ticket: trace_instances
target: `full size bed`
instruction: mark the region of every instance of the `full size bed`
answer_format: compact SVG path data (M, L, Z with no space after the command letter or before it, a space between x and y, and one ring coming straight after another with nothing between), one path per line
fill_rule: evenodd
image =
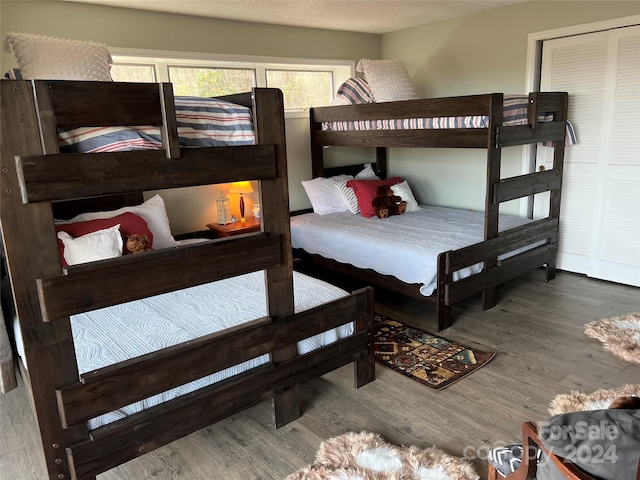
M293 247L298 258L366 281L371 285L382 287L435 303L439 331L452 325L452 304L480 292L483 292L483 308L488 309L496 304L496 286L527 271L545 265L547 281L554 278L565 142L568 137L573 142L573 132L567 121L568 96L565 92L549 93L536 92L526 96L523 110L521 97L508 97L500 93L458 97L393 101L312 108L310 113L312 164L313 178L332 178L344 193L344 175L356 175L364 165L324 168L324 149L331 146L361 146L376 147L375 174L385 180L387 169L387 147L479 148L487 150L485 209L480 213L444 211L428 207L408 213L399 218L362 218L352 213L307 214L292 218ZM548 145L554 150L554 168L503 179L500 174L502 147L540 143ZM500 214L500 203L548 191L551 199L547 218L530 221ZM344 241L331 240L359 230L362 234L359 252L347 253ZM471 230L460 230L447 225L447 218L471 226ZM378 228L390 232L384 240L373 234ZM439 231L434 231L430 213L436 213ZM394 264L394 260L403 256L407 262ZM389 247L382 252L382 243ZM401 253L406 244L410 249ZM344 201L349 204L348 193Z
M249 108L253 139L245 144L182 148L171 85L72 81L0 81L2 126L2 236L14 300L19 364L34 405L50 479L93 478L98 474L264 400L273 399L275 426L282 426L300 416L297 384L354 361L356 387L374 379L373 344L373 298L371 289L350 293L303 275L293 275L289 223L283 104L279 89L260 89L224 100ZM177 242L163 224L156 197L143 201L142 191L247 180L259 181L262 212L262 231L230 239ZM131 150L94 153L59 153L66 139L58 133L115 126L155 126L161 136L162 148L137 144ZM125 232L132 212L144 219L153 240L152 251L91 261L68 254L87 247L82 242L94 233L106 244ZM59 234L71 225L54 219L71 219L71 224L112 221L116 216L118 223L72 239ZM55 236L64 242L62 252Z

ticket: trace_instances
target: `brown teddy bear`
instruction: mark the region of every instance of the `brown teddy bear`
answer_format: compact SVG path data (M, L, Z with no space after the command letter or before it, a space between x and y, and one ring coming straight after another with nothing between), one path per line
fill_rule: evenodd
M124 237L126 253L134 254L152 250L149 246L149 239L146 235L138 234L131 234Z
M375 210L377 217L382 218L386 218L392 215L400 215L404 214L406 210L407 202L402 200L400 196L395 195L394 196L390 186L377 186L376 197L372 200L372 204Z

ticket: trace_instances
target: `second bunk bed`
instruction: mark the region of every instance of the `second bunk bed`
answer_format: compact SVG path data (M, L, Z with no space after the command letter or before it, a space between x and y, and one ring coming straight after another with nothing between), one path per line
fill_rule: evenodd
M453 322L452 308L455 303L482 292L484 310L496 305L496 286L531 270L545 265L547 281L555 278L562 180L567 122L568 96L566 92L535 92L526 96L514 97L500 93L443 98L421 99L312 108L310 113L312 176L338 179L340 175L357 175L364 165L325 168L324 159L325 147L376 147L375 172L379 178L387 178L387 149L391 147L436 148L473 148L486 150L485 211L470 218L466 213L456 221L461 225L476 223L475 231L454 232L448 225L460 212L424 208L420 211L383 219L367 218L347 212L322 215L307 213L292 217L292 240L296 256L304 261L363 280L371 285L388 289L435 304L438 331L450 327ZM504 147L541 143L553 146L553 168L501 179L501 154ZM550 192L548 216L533 221L500 215L500 205L505 202L542 193ZM436 221L442 229L436 233L446 242L432 240ZM524 114L513 116L514 103L519 103ZM414 277L402 275L417 268L424 268ZM429 210L436 211L436 219L425 214ZM388 259L385 265L379 261L382 257Z

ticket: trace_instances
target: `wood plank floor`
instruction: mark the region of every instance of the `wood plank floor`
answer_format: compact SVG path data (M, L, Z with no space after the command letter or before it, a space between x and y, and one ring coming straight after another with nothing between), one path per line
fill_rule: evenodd
M491 446L518 441L521 421L546 419L548 403L558 394L578 390L586 392L640 382L640 367L625 363L606 353L598 342L584 335L583 326L589 321L640 310L640 290L560 272L555 280L545 283L540 269L499 288L499 304L489 311L483 312L478 298L472 298L455 309L455 324L440 335L479 349L497 351L497 355L489 364L465 379L441 391L434 391L379 365L376 381L358 390L353 388L353 367L347 366L306 384L301 388L303 417L276 431L272 426L270 403L264 403L195 433L99 476L99 480L176 479L280 479L312 461L321 440L347 432L367 430L378 433L391 443L426 447L434 445L454 455L470 457L482 479L486 478L486 453ZM0 478L8 480L46 479L46 474L37 429L24 388L0 396ZM386 294L378 294L376 309L381 313L435 332L434 310L418 302Z

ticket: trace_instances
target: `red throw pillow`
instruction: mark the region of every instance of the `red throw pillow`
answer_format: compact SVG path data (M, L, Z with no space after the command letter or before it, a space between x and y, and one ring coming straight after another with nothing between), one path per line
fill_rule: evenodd
M354 190L362 216L367 217L371 217L376 216L375 209L372 204L372 202L376 195L377 187L380 186L390 186L403 182L403 177L394 177L389 179L379 180L349 180L346 185Z
M71 236L75 238L84 235L120 224L120 231L122 235L141 234L147 236L149 240L148 244L151 249L153 242L153 235L145 220L140 216L130 212L126 212L114 217L103 219L99 219L56 225L56 234L61 231L67 232ZM58 241L59 255L63 266L68 266L64 258L64 245L59 238ZM131 253L125 250L124 254Z

